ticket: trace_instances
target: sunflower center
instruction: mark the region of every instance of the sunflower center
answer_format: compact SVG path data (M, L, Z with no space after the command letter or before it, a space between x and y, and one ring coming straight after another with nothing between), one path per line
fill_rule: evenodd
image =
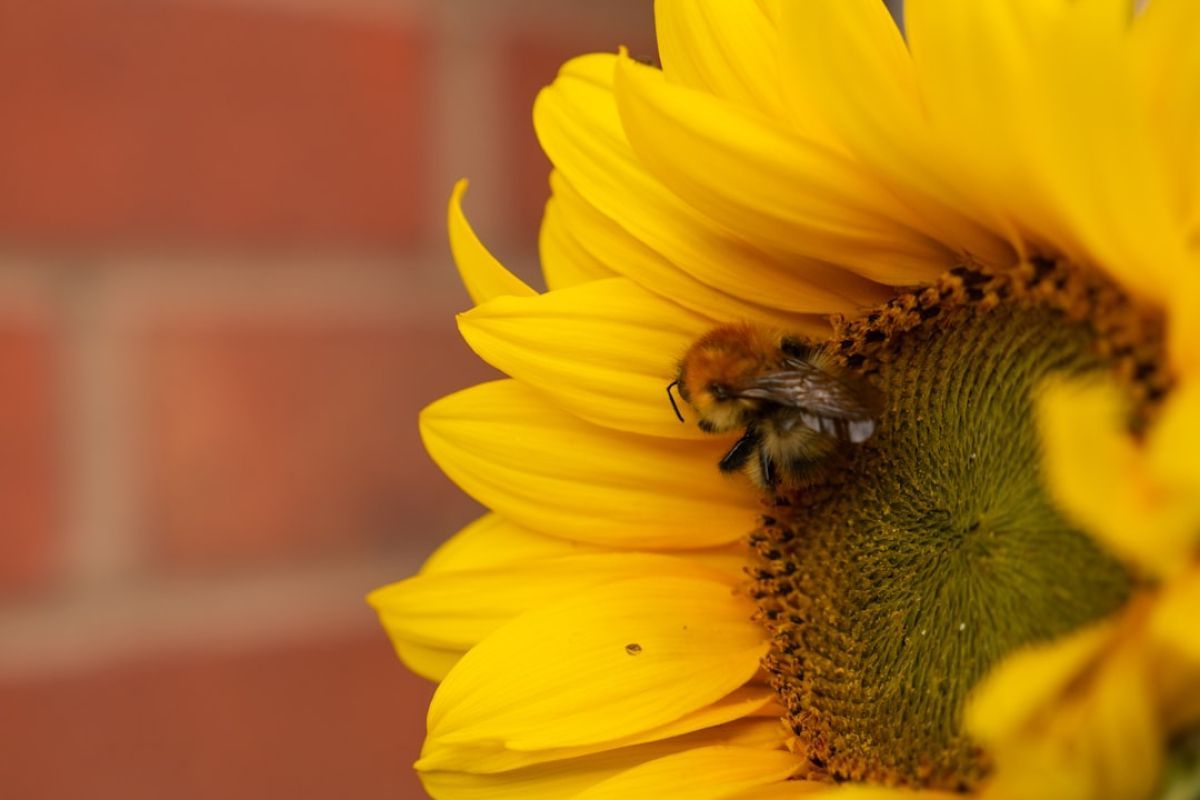
M863 320L841 325L840 349L847 366L860 370L886 393L888 403L875 436L864 445L844 448L823 483L779 497L752 540L757 554L755 595L774 644L764 664L787 710L796 749L808 757L816 777L967 790L987 774L987 757L960 729L966 694L991 666L1021 645L1053 639L1117 610L1131 593L1131 574L1057 512L1042 487L1033 404L1037 385L1050 375L1077 375L1142 357L1138 346L1112 343L1078 305L1093 313L1104 293L1078 289L1056 266L1027 267L1025 273L998 277L961 269L922 293L903 296Z

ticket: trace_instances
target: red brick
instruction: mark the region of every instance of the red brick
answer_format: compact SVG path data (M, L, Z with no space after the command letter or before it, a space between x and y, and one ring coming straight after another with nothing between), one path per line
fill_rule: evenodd
M505 157L503 161L510 173L504 185L508 186L518 234L522 240L532 245L535 241L545 203L549 195L548 178L550 163L541 150L535 135L532 122L532 106L538 92L553 81L561 65L575 56L593 52L616 52L618 45L627 46L634 57L652 61L656 59L657 50L654 38L652 3L617 4L613 10L615 18L600 28L593 24L558 30L542 26L531 30L517 31L502 45L504 106L507 115L501 128Z
M0 322L0 390L3 394L0 417L0 527L0 591L25 590L44 583L52 575L59 546L61 499L58 453L60 446L57 381L58 353L50 329L33 320L6 319Z
M0 781L4 796L29 800L74 800L85 797L131 800L231 800L425 797L411 769L423 735L425 709L433 686L402 669L382 633L294 645L266 647L253 651L148 657L79 674L0 685L0 753Z
M149 3L142 0L42 0L0 4L0 99L7 120L0 133L0 237L21 242L311 242L388 244L408 242L425 229L428 216L425 166L429 144L428 35L397 23L340 20L331 15L291 14L279 9L190 2Z
M263 563L285 555L314 556L406 538L437 540L479 512L431 463L419 442L416 417L420 408L445 393L494 376L461 343L450 322L429 328L397 321L242 320L231 318L165 324L147 336L142 390L145 394L142 477L148 543L162 562L182 567Z

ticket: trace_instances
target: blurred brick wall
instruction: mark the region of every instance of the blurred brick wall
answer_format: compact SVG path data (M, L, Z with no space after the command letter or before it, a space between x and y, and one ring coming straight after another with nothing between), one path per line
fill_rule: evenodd
M479 512L428 463L415 432L415 414L429 400L490 376L456 337L451 314L467 306L444 246L444 205L454 179L472 178L467 208L486 242L529 277L547 170L528 121L533 96L566 56L626 44L635 52L653 52L651 7L642 0L596 3L543 0L19 0L0 7L0 287L0 796L26 799L104 798L421 797L408 766L416 756L430 685L403 672L361 598L373 586L411 573L437 542Z

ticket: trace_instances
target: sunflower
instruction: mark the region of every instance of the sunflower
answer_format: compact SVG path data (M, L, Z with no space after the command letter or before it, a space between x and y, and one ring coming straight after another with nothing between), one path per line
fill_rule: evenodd
M539 243L547 291L539 294L497 263L468 226L458 185L448 209L452 252L475 306L458 319L468 344L509 377L438 400L420 418L425 446L443 471L492 511L449 540L416 575L370 596L404 663L438 682L418 771L434 798L726 798L962 796L1005 798L1185 798L1200 794L1200 456L1200 23L1200 4L1185 0L936 0L909 0L903 36L878 0L658 1L655 9L661 68L609 53L570 60L534 105L535 130L555 167ZM733 441L677 421L663 392L685 350L710 328L742 320L807 336L887 398L874 438L832 456L826 474L810 486L762 493L714 468Z

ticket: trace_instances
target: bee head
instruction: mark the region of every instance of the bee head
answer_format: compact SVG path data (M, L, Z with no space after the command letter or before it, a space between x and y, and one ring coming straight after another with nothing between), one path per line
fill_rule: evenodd
M719 433L746 427L760 409L761 401L741 396L738 388L746 385L759 374L778 352L778 344L760 329L746 325L728 325L714 329L694 343L681 360L677 379L680 396L694 409L699 418L698 425L707 432Z

